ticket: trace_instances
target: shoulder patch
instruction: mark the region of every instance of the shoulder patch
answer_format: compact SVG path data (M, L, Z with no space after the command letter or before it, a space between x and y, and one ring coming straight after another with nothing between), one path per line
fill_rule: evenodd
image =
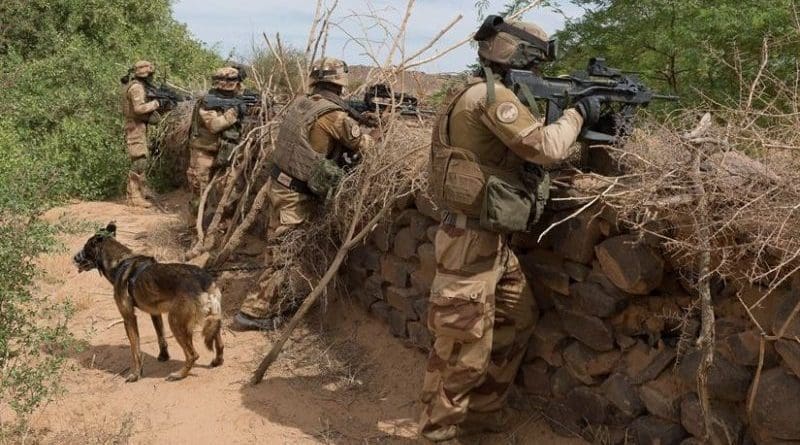
M350 129L350 134L353 139L355 139L360 138L362 133L361 130L360 126L356 124L353 124Z
M515 103L509 102L504 102L497 106L496 115L499 122L503 123L508 124L512 123L516 121L519 115L519 110Z

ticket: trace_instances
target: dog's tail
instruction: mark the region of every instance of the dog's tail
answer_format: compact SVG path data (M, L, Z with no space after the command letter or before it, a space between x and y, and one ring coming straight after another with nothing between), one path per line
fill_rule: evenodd
M204 344L209 350L213 350L215 340L218 338L221 328L222 321L221 318L221 293L215 284L212 284L204 294L201 300L203 319L202 335L204 340Z

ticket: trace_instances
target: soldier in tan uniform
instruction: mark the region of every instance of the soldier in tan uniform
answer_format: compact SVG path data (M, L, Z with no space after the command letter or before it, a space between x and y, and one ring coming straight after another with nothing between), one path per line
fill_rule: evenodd
M546 172L538 166L567 158L589 116L599 115L600 100L584 100L565 112L559 120L549 125L532 113L501 80L508 69L536 69L537 64L549 57L547 36L539 26L522 22L505 22L493 15L498 30L479 41L479 54L484 71L483 78L470 84L457 95L435 128L432 143L430 187L435 200L446 212L435 239L437 269L430 296L428 325L435 338L425 374L422 392L423 410L420 422L420 435L432 441L445 441L469 432L502 431L507 421L505 401L522 359L538 315L533 297L517 258L508 246L509 234L523 230L537 217L537 201L547 200L538 192L547 188Z
M284 120L280 125L275 150L272 157L274 163L268 185L268 197L270 205L267 236L270 242L276 242L280 237L303 223L310 217L311 211L327 193L327 185L318 181L327 172L338 169L334 165L346 152L358 153L372 145L372 137L363 133L358 123L351 115L341 98L342 89L348 84L348 67L343 61L331 58L325 58L316 62L310 74L311 94L296 97L288 106ZM279 323L281 314L288 308L278 307L279 289L285 278L280 271L280 265L271 263L274 255L268 254L269 269L264 274L269 277L258 293L248 295L234 319L234 326L240 329L274 330Z
M127 183L127 194L130 205L150 207L152 203L148 200L154 196L145 182L145 176L149 154L147 136L147 125L153 118L154 112L160 108L159 100L146 101L147 94L146 90L150 83L154 72L154 67L151 62L142 60L135 63L128 74L133 74L133 79L123 78L122 104L124 119L124 129L126 146L131 165Z
M226 162L231 150L239 143L240 133L239 123L243 110L236 108L230 108L226 110L208 109L204 98L199 100L193 113L189 144L190 150L190 158L187 173L187 181L194 198L189 204L188 225L193 227L200 196L210 181L212 176L213 170ZM241 93L242 87L242 76L238 69L233 67L224 67L217 70L212 77L212 89L207 94L225 97L233 97Z

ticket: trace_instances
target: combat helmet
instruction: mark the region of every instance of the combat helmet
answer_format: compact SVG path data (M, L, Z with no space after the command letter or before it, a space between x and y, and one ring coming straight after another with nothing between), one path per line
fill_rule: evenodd
M549 40L545 31L536 24L519 21L511 21L507 22L499 15L490 15L484 22L473 38L479 42L478 54L483 59L508 67L518 69L526 69L538 62L555 60L556 55L556 40Z
M238 68L228 66L217 69L212 76L213 86L215 88L224 91L232 91L236 90L243 78Z
M155 72L154 64L146 60L138 60L133 66L131 70L134 76L140 78L144 78L150 75Z
M337 59L328 57L324 57L313 64L309 77L310 87L320 83L329 83L343 87L348 86L348 75L349 69L347 65L344 61Z

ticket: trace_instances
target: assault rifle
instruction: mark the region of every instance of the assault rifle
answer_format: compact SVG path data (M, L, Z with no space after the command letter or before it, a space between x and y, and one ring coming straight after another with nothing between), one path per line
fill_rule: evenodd
M260 92L252 90L245 90L241 95L226 97L209 92L203 100L203 107L207 109L215 110L223 112L231 108L235 108L245 114L251 114L251 110L261 107L262 101Z
M145 85L146 96L148 100L159 100L159 112L167 112L173 110L179 102L190 100L191 96L184 95L166 85L163 81L159 86L152 85L148 81Z
M380 113L386 110L390 110L394 107L395 111L402 115L411 115L418 116L424 114L436 114L433 110L422 109L418 108L418 99L412 95L397 93L392 93L387 84L376 84L366 90L364 94L363 100L349 100L348 105L359 113L372 112Z
M600 120L595 126L584 130L581 134L581 139L590 143L614 143L621 137L628 135L632 131L635 114L638 107L646 107L652 100L679 100L677 96L656 94L643 84L635 74L624 74L620 70L608 67L604 58L594 57L589 60L587 71L578 71L569 76L555 77L541 76L528 71L510 69L505 80L522 102L536 110L538 106L535 102L546 102L545 120L547 124L554 122L562 115L564 110L583 97L594 96L601 96L605 98Z

